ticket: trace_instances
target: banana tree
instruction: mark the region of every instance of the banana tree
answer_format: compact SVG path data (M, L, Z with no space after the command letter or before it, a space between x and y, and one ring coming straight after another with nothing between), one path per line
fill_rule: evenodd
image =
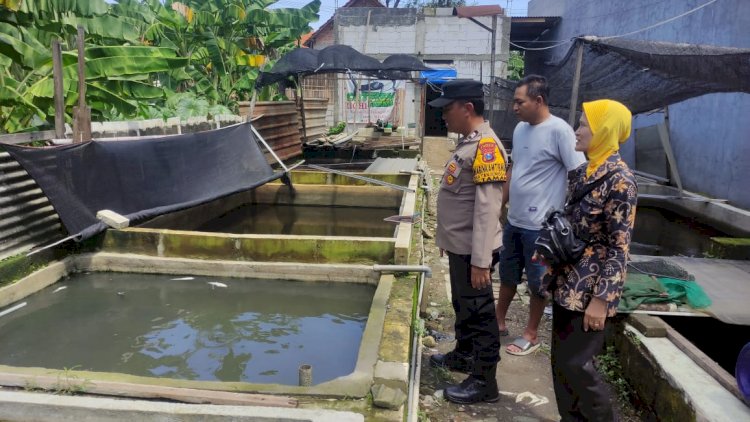
M321 0L314 0L300 9L267 9L276 1L262 0L185 0L181 2L148 2L155 19L144 31L146 40L156 45L169 46L178 50L180 55L189 58L190 62L186 68L163 77L165 85L178 92L191 91L212 101L233 107L237 100L249 99L252 94L259 69L277 56L279 48L293 45L295 40L310 30L309 24L317 19Z
M166 97L164 89L154 85L153 74L173 71L185 67L189 61L172 49L141 45L138 33L131 23L140 21L134 17L114 15L109 4L101 0L82 2L58 0L25 1L10 5L10 0L0 2L0 131L11 132L51 125L54 115L52 61L50 43L53 38L59 39L70 49L75 43L75 34L79 25L86 29L86 70L87 102L92 108L92 117L103 118L113 113L131 117L139 115L139 102L159 102ZM73 50L63 52L63 86L66 105L67 121L78 98L77 53Z

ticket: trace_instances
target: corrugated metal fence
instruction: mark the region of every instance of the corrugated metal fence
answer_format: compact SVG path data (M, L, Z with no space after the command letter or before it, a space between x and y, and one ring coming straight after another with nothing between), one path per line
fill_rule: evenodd
M48 243L62 238L64 232L57 213L39 187L23 168L6 152L2 151L0 155L0 260L29 250L36 245ZM22 143L27 142L33 138L24 139L7 137L0 140L7 143ZM49 138L55 135L53 131L36 139Z
M326 134L327 131L326 118L328 99L320 98L304 98L304 114L305 118L304 123L304 130L302 123L299 124L299 132L303 142L316 139ZM298 113L301 113L301 111L298 106Z

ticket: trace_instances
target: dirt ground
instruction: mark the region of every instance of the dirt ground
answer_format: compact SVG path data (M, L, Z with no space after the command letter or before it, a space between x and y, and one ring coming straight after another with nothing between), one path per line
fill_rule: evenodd
M425 138L425 158L431 170L434 187L423 222L428 236L425 240L425 264L433 268L433 277L426 282L424 299L428 305L424 317L426 330L423 341L420 395L420 421L448 422L471 421L507 421L516 422L559 421L552 384L549 347L551 326L551 316L545 315L540 326L539 336L542 346L537 352L522 357L510 355L504 352L505 346L522 333L528 316L528 294L518 294L511 306L508 316L509 337L501 337L501 358L497 376L501 397L499 402L470 405L457 405L446 401L442 396L442 389L463 379L465 374L429 367L429 356L435 353L445 353L453 349L453 330L454 316L450 301L447 257L441 257L434 241L429 235L435 233L437 186L443 167L453 148L453 143L445 138ZM617 412L624 415L621 420L634 422L642 420L629 406L620 404ZM496 281L494 285L496 298L499 285ZM430 335L437 341L432 345Z

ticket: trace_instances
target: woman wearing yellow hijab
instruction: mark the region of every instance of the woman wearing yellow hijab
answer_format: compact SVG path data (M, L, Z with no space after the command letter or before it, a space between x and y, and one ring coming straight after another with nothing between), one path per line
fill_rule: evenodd
M576 150L585 152L590 160L569 173L568 200L586 191L586 187L595 187L577 203L572 203L565 211L577 238L585 241L587 246L582 257L577 263L549 269L543 282L553 293L554 302L552 344L552 359L553 377L558 409L563 421L614 421L610 399L592 362L593 356L601 350L604 340L604 329L607 318L616 314L626 275L626 268L636 209L637 187L633 174L618 153L620 144L628 139L631 129L631 113L623 104L612 100L599 100L584 103L579 127L576 131Z

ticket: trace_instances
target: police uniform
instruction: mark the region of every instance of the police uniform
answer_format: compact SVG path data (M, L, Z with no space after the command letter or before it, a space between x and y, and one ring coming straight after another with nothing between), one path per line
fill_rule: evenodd
M453 306L456 316L455 328L456 346L454 352L432 359L433 364L440 364L468 372L474 377L490 382L494 385L496 365L500 358L499 332L496 319L494 299L491 284L479 290L471 286L471 265L489 270L493 263L493 255L501 245L501 231L500 214L502 199L502 183L506 181L506 171L507 155L500 141L488 123L484 122L471 133L460 139L452 156L446 164L438 192L436 242L438 247L448 253ZM455 360L455 356L466 357L466 367L462 368Z

